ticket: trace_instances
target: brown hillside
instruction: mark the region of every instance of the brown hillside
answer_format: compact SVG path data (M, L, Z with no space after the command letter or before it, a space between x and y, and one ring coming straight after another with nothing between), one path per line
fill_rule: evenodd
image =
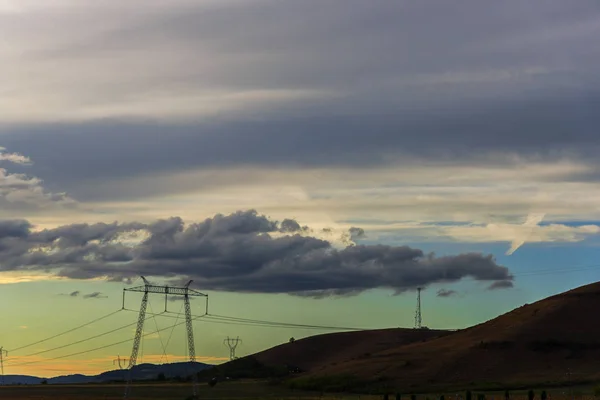
M425 341L430 339L447 335L451 331L406 329L399 328L395 329L387 329L324 334L298 340L293 343L288 343L280 345L254 355L257 360L266 365L290 365L298 367L304 370L317 371L326 366L353 360L367 358L376 353L410 343Z
M600 283L595 283L521 307L488 322L448 335L424 342L403 344L374 353L371 357L346 361L308 372L309 376L351 375L372 380L379 378L387 381L399 388L416 388L453 387L525 384L558 384L573 381L597 381L600 376L600 321L594 312L600 309Z

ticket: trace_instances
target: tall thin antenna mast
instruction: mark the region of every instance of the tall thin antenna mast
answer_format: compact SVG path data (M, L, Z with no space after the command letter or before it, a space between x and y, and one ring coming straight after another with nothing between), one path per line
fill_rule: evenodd
M422 323L421 302L421 292L423 288L419 287L418 289L417 287L417 305L415 315L415 329L421 329L422 327Z
M226 337L228 338L224 339L224 344L229 347L230 353L230 360L233 360L237 358L235 354L236 349L239 343L243 342L242 341L239 337L234 338Z

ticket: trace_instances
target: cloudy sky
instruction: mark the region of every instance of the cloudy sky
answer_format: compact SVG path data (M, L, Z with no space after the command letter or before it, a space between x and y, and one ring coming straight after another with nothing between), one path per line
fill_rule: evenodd
M77 356L57 358L132 337L132 328L62 349L52 349L135 321L136 313L123 311L81 331L19 350L14 350L121 308L121 291L142 274L159 284L182 284L193 278L193 288L209 294L212 314L307 324L369 328L414 325L415 288L424 287L424 324L435 328L459 328L486 320L515 307L598 279L600 216L600 74L600 50L596 44L600 29L600 5L594 0L529 2L342 0L131 0L127 2L79 0L0 0L0 277L4 322L0 328L1 345L10 351L6 373L32 373L50 376L72 371L91 372L112 368L115 357L129 355L128 343ZM229 354L222 342L226 336L242 336L241 355L321 331L196 322L198 358L217 363ZM164 349L167 332L145 338L145 361L186 356L182 339ZM157 318L146 329L170 326L174 321ZM128 297L128 308L137 308L140 298ZM156 299L154 310L160 312L163 299ZM203 299L192 306L202 314Z

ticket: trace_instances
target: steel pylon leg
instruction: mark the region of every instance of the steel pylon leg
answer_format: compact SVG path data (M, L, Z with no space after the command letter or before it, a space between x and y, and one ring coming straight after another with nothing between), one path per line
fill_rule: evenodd
M127 399L129 395L130 388L132 381L132 369L136 364L140 344L142 336L145 318L148 299L148 292L146 291L143 296L137 323L136 334L135 332L134 342L128 368L127 380L124 394L123 398Z
M193 364L196 360L194 338L193 331L193 327L191 313L191 308L188 294L186 293L184 296L185 311L188 345L190 362ZM193 387L193 394L194 398L197 398L197 389L198 379L197 375L194 371L192 375Z

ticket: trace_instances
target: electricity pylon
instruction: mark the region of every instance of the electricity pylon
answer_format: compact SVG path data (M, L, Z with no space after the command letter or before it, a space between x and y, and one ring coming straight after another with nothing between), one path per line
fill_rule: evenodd
M238 344L242 342L242 341L239 337L233 338L226 337L228 338L224 339L224 344L229 347L230 353L230 360L232 360L236 359L235 352L238 345Z
M417 289L417 305L415 315L415 329L421 329L422 327L422 323L421 302L421 294L422 288L420 287L418 288Z
M114 366L117 362L119 366L119 369L124 369L123 365L125 365L127 362L128 364L129 359L123 358L123 359L118 356L118 358L112 361ZM122 363L123 361L123 364Z
M167 303L169 295L178 295L184 297L186 323L188 343L188 347L190 362L194 363L196 361L191 310L189 296L200 296L208 298L208 295L189 288L192 281L191 279L184 287L159 286L150 284L144 276L141 277L145 285L136 287L124 289L123 296L123 309L125 302L125 291L144 293L141 304L138 319L132 350L128 365L128 375L123 399L128 399L132 378L132 369L136 364L141 340L142 336L149 294L165 294L165 311L167 311ZM197 376L193 373L193 397L197 399ZM208 313L208 299L206 305L207 309L206 313Z
M4 371L3 364L4 360L4 356L8 356L8 351L3 349L3 347L0 347L0 364L1 382L3 386L5 384Z

